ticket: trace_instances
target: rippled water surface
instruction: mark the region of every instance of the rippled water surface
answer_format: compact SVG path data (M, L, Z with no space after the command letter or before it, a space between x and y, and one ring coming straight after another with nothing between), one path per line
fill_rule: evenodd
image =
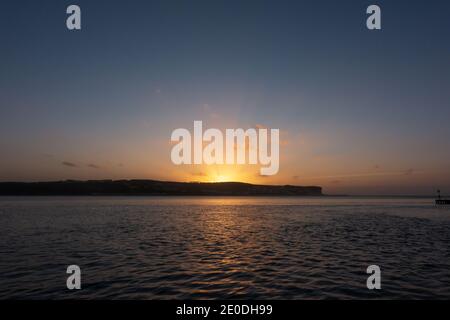
M131 197L0 197L0 298L37 299L93 298L98 299L228 299L318 299L381 298L450 299L450 208L434 208L432 199L318 198L240 198L176 197L161 198ZM366 267L373 264L380 265L382 273L382 290L372 292L366 288ZM82 289L77 291L66 290L66 267L72 264L80 265L82 272Z

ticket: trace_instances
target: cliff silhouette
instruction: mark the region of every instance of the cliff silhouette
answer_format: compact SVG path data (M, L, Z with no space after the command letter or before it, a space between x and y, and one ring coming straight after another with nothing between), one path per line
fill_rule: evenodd
M259 185L237 182L206 183L186 182L174 182L151 180L91 180L85 181L65 180L67 181L43 182L0 182L0 195L156 195L166 196L174 195L197 196L195 195L218 196L322 196L322 188L317 186L268 185Z

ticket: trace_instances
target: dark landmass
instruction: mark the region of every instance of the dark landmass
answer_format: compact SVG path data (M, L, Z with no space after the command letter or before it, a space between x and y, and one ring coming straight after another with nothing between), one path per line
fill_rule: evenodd
M171 182L151 180L96 180L82 181L66 180L68 181L46 182L6 182L0 183L0 195L38 195L42 196L61 195L145 195L166 196L178 195L195 196L199 195L214 196L322 196L322 188L317 186L299 186L285 185L281 186L273 185L258 185L236 182L210 183L195 183Z

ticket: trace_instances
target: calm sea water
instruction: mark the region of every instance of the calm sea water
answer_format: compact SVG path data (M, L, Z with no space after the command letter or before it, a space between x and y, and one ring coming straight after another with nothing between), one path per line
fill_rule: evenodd
M63 299L67 298L102 299L316 299L324 298L339 299L402 299L450 299L450 208L435 208L431 199L319 198L238 198L178 197L161 198L139 197L0 197L0 298L27 299ZM77 291L66 290L66 267L72 264L79 265L82 271L82 289ZM382 273L382 290L371 291L366 288L366 268L373 264L379 265Z

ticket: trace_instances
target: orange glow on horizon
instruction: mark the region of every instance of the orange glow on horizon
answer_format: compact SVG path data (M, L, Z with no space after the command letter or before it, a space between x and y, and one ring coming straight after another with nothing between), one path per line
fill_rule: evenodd
M258 166L238 165L204 165L202 166L194 166L183 168L178 167L171 173L175 176L179 176L177 180L181 179L187 182L235 182L258 183L258 172L259 168Z

